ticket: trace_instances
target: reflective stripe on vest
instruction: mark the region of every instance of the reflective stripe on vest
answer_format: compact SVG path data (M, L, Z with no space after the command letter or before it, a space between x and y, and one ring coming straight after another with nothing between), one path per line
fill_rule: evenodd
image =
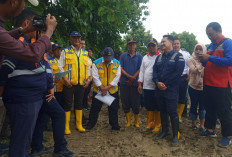
M22 75L33 75L38 74L44 72L45 72L45 67L46 66L42 65L43 66L33 70L15 70L10 74L8 75L8 79L9 78Z
M172 56L170 60L168 61L173 62L175 62L175 60L174 60L176 56L178 53L176 51ZM158 63L162 61L163 52L159 57L157 63L158 61Z

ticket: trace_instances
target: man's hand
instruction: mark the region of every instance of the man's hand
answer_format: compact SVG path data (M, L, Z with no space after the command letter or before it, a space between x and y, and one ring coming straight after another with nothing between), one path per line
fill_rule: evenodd
M135 80L137 78L135 77L130 75L128 78L127 82L127 86L131 86Z
M46 18L46 26L47 28L45 34L46 35L47 35L50 39L57 25L57 22L55 17L50 15L49 13Z
M55 100L54 92L54 88L50 89L49 92L51 94L46 95L46 101L49 102L54 98Z
M138 90L139 94L142 94L142 85L140 83L138 86Z
M210 55L209 54L205 54L201 53L198 55L199 60L202 62L207 61L208 60Z
M90 80L89 80L85 81L85 82L83 87L86 88L89 86L90 82Z
M71 81L69 80L65 77L63 78L64 82L64 85L69 88L73 87L72 86Z
M167 88L164 83L160 82L159 83L158 81L157 86L160 90L165 91Z
M105 96L106 95L108 90L106 89L108 88L102 85L100 86L99 87L100 91L101 89L102 95L103 96Z

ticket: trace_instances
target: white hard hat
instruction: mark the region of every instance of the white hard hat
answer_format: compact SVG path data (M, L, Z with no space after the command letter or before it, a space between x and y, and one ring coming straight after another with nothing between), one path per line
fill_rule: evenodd
M28 0L28 2L29 2L34 6L38 6L39 3L38 0Z

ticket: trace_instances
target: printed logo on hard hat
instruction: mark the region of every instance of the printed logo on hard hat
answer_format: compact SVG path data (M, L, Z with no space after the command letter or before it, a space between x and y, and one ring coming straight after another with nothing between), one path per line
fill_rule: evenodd
M109 56L113 55L112 54L109 50L107 55Z

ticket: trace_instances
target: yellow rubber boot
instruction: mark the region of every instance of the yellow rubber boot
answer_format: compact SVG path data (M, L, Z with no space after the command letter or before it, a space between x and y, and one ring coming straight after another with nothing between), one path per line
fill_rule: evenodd
M79 132L85 132L85 130L82 125L82 117L83 111L81 110L75 110L76 118L76 127Z
M131 126L131 112L127 112L129 113L126 113L126 118L127 122L125 126L127 127Z
M65 112L65 119L66 117L65 122L65 134L67 135L71 134L70 128L69 124L70 126L69 122L70 124L70 119L71 111L67 111L69 112Z
M155 111L155 128L151 131L156 132L158 132L160 130L161 126L161 120L160 115L160 111Z
M134 114L135 121L134 122L135 127L140 127L139 124L139 114Z
M147 124L146 128L149 129L153 128L154 126L154 111L147 111Z
M179 120L181 120L182 114L184 110L185 106L185 104L178 104L177 107L177 111L179 118Z

